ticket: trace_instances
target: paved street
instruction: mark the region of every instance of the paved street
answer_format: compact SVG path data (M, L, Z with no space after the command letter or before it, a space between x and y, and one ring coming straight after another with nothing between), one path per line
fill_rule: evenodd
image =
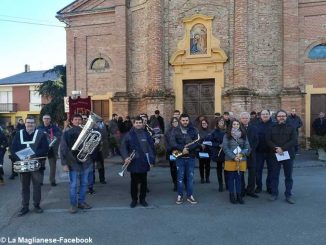
M68 213L68 181L66 176L58 165L59 178L57 187L51 187L48 183L48 175L44 176L46 181L42 189L42 206L44 210L44 214L29 213L23 217L16 217L21 201L19 180L8 180L9 166L5 167L6 177L6 184L0 187L0 237L14 239L19 237L32 238L76 238L92 238L93 244L187 244L262 244L266 245L273 244L310 244L326 244L326 198L325 189L326 163L317 161L313 151L298 157L294 174L294 193L297 203L292 205L286 203L282 195L276 202L272 203L267 200L268 195L263 192L257 200L245 197L246 205L233 205L228 202L228 192L218 193L217 188L216 168L211 170L211 184L200 184L198 168L196 172L195 195L199 202L196 206L186 203L179 206L175 204L176 195L172 190L169 169L162 164L153 168L149 174L149 184L150 192L147 199L151 207L145 208L138 206L134 209L129 208L130 199L129 190L130 179L128 174L122 178L117 175L121 168L118 164L119 158L106 159L106 166L107 185L95 184L96 195L87 195L87 202L92 205L93 209L73 214ZM280 193L284 191L283 180L280 180Z

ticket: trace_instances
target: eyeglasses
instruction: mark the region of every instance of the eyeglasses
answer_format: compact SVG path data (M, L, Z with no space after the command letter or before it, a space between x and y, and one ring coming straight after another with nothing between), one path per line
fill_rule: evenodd
M287 116L285 115L280 115L276 117L279 117L277 118L283 117L283 118Z
M50 118L42 118L45 119L52 119Z

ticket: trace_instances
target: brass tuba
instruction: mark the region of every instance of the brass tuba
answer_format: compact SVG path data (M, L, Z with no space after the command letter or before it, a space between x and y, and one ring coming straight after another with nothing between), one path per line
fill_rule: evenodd
M99 121L103 119L97 115L96 114L91 112L87 121L87 122L83 128L72 148L72 150L76 150L80 152L77 155L77 159L81 162L86 162L88 156L93 153L93 152L100 142L101 140L101 133L97 131L93 130L93 128L97 121Z

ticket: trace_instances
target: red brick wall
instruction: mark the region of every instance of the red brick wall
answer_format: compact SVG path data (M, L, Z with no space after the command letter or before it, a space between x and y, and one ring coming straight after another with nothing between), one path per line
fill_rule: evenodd
M30 101L29 94L29 86L13 86L13 91L12 89L13 95L13 103L17 103L17 111L29 111L29 105Z

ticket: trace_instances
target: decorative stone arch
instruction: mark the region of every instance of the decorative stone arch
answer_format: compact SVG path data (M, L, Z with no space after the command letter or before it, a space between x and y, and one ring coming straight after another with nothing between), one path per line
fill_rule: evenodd
M215 92L214 90L215 98L215 111L222 111L222 89L224 86L224 64L228 58L225 53L220 47L220 41L212 35L212 21L214 17L197 14L189 18L185 18L183 22L185 26L185 37L178 43L177 50L171 57L170 62L174 69L173 80L173 85L176 97L175 108L181 111L183 110L183 81L193 79L215 79ZM202 24L207 29L207 52L204 54L191 54L190 50L191 46L190 42L191 38L191 29L198 24Z
M310 44L309 44L304 53L304 59L305 63L307 61L313 61L313 60L309 58L309 54L312 49L317 46L321 44L326 44L326 39L324 39L326 38L315 41Z
M88 61L87 69L89 73L100 72L109 72L112 68L112 60L107 56L102 54L98 54L98 55L91 56L89 60ZM93 63L97 60L100 60L98 59L103 59L108 63L108 67L107 69L99 70L93 70L92 67Z

